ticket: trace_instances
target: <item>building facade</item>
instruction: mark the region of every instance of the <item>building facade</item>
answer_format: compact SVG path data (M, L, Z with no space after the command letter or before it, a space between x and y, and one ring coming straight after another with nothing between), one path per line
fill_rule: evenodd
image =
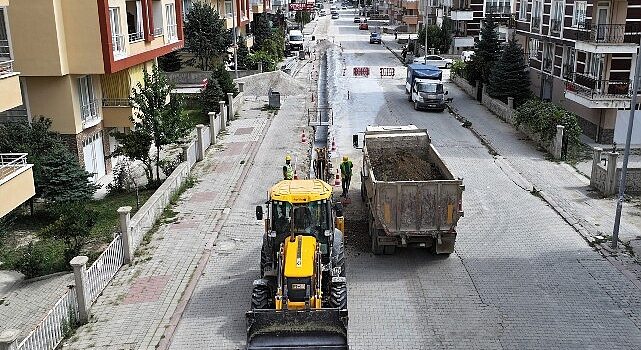
M641 36L641 0L580 1L570 0L561 1L517 0L518 19L516 33L519 41L526 52L529 67L533 93L544 99L550 100L577 114L584 134L597 142L607 144L614 142L620 144L625 142L634 68ZM641 143L641 128L638 124L634 127L633 143Z
M14 67L21 71L23 106L13 110L30 119L42 116L52 119L52 129L60 133L77 156L80 162L96 181L109 172L112 164L111 154L115 148L115 140L109 135L112 130L126 131L132 126L129 117L135 114L128 100L132 89L142 80L144 70L150 68L158 57L183 47L182 0L31 0L14 2L8 12L9 26L12 36Z

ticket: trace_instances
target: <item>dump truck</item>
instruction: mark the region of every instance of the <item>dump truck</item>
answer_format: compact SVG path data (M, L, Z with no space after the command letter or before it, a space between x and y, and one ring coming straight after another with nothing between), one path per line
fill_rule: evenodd
M344 220L340 203L333 203L333 187L320 179L302 180L282 180L270 189L265 213L262 205L256 207L256 220L264 220L265 228L260 260L261 279L254 280L251 301L251 311L246 312L247 326L247 349L348 349L347 332L348 315L347 308L347 289L345 273L345 257L343 236Z
M374 254L393 254L396 248L410 246L431 248L436 254L449 254L453 252L457 233L456 226L459 218L463 216L462 204L463 180L455 176L434 147L427 131L408 124L408 126L368 126L362 136L354 135L355 144L358 148L362 148L363 162L361 173L361 195L368 209L368 220L371 249Z

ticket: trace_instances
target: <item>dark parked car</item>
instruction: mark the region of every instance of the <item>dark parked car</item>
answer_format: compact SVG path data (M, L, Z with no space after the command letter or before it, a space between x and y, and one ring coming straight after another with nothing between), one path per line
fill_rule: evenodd
M368 24L366 23L360 23L359 26L359 30L368 30Z
M374 32L376 33L371 33L370 36L369 43L372 44L381 44L381 35L382 34Z
M361 21L360 17L359 16L355 16L353 22L356 23L360 23Z

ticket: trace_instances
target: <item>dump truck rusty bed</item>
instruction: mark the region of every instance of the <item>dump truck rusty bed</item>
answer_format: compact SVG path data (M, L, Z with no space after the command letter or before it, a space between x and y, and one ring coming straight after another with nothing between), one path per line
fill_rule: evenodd
M372 250L379 249L388 253L393 252L393 248L385 251L385 247L396 246L409 246L434 247L437 253L449 253L453 252L456 235L456 225L462 214L462 200L463 182L452 173L432 144L427 131L411 125L402 127L369 126L365 133L363 151L363 167L361 174L363 199L369 208L370 235L372 235ZM386 166L386 170L377 168Z
M257 350L306 349L341 350L348 349L347 334L347 310L329 309L289 310L279 310L268 309L264 310L254 310L246 313L247 323L247 350Z

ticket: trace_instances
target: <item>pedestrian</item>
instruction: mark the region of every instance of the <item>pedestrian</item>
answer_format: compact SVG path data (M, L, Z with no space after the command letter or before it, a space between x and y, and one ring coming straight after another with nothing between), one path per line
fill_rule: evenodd
M283 170L283 174L284 180L292 180L293 178L293 172L294 174L293 168L291 164L291 157L290 155L286 155L285 160L285 164L282 169Z
M342 188L343 192L341 196L347 198L350 184L351 182L353 164L352 163L347 156L343 156L343 160L340 165L342 181Z
M399 39L398 38L398 33L396 28L394 31L395 40Z

